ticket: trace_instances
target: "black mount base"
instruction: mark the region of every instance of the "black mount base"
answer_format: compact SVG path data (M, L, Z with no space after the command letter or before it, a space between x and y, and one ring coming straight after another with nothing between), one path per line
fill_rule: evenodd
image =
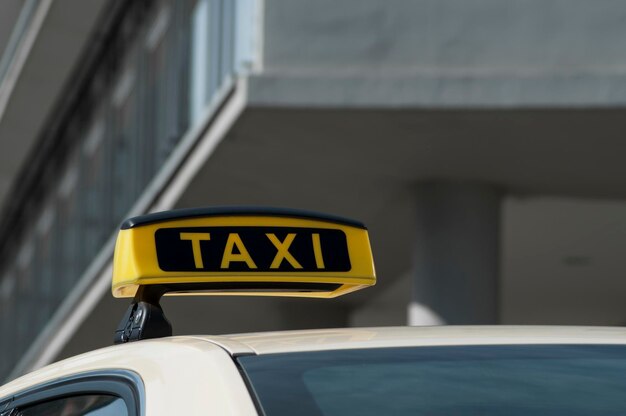
M159 303L160 299L167 290L159 285L153 285L149 286L140 286L137 291L132 303L127 310L115 333L114 339L114 343L117 344L135 341L143 339L158 338L172 335L172 326L165 316L162 308Z

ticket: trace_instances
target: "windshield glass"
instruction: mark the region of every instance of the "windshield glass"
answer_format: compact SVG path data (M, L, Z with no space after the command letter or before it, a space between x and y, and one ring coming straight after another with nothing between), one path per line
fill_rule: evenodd
M626 415L626 346L596 345L510 345L506 346L456 346L393 348L287 353L238 357L239 361L260 406L266 415L401 415L485 415L512 416L543 415L547 416Z

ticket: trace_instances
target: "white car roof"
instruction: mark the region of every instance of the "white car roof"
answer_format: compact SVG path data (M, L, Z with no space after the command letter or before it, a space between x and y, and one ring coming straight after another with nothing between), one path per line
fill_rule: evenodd
M229 355L252 354L266 354L305 351L416 346L530 344L626 344L626 329L614 327L501 326L441 326L437 327L397 327L330 329L273 332L212 336L181 336L147 340L108 347L70 358L48 366L21 377L0 388L0 398L32 386L70 375L105 369L125 369L136 372L149 381L151 373L158 380L184 377L188 380L191 373L198 373L202 389L208 388L222 395L234 386L242 392L246 389ZM159 382L156 386L164 391L158 394L172 393L171 389L182 388L180 395L189 393L184 386L168 386ZM252 408L251 402L238 400L238 406ZM204 374L221 374L213 382ZM228 385L229 389L225 390L223 385Z
M537 326L433 326L431 327L392 327L307 330L238 334L223 336L201 336L197 337L219 345L232 354L242 354L246 353L265 354L304 351L312 351L342 349L399 347L406 346L453 345L516 344L626 344L626 328L612 327Z

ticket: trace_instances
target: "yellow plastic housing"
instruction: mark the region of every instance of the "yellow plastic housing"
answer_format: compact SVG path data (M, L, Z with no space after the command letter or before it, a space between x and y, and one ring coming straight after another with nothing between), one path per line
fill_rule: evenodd
M255 214L238 211L231 213L200 215L196 212L188 216L182 211L171 215L155 214L142 217L134 223L129 219L119 232L115 248L112 287L114 297L133 297L140 285L161 285L169 295L227 295L278 296L332 298L375 284L376 277L367 229L349 221L344 221L281 211Z

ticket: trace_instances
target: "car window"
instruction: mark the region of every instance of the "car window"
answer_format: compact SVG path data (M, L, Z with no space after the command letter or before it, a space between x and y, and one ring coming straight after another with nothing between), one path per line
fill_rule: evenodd
M305 352L244 356L238 358L260 407L266 416L297 415L308 416L426 415L430 416L459 415L504 416L569 416L626 415L626 346L608 345L502 345L498 346L458 346L391 348Z
M17 414L20 416L119 416L128 416L128 410L123 399L118 396L89 394L90 395L78 395L67 397L51 399L51 400L20 408Z

